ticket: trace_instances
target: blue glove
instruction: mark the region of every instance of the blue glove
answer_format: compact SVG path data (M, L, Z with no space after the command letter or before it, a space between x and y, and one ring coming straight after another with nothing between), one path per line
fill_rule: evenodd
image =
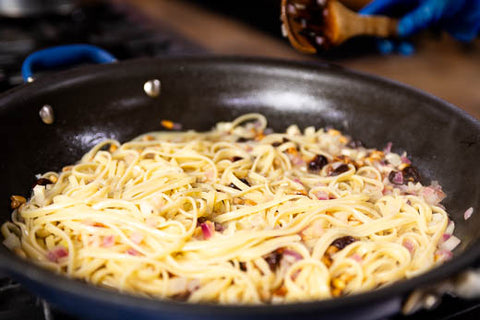
M464 42L470 42L476 37L480 29L480 0L374 0L359 12L363 14L387 14L398 13L403 14L400 18L397 31L400 37L408 37L422 30L431 26L438 27L445 30L458 40ZM408 55L414 53L414 48L412 44L406 41L394 41L381 38L378 42L378 48L380 52L385 54L397 51L402 54Z

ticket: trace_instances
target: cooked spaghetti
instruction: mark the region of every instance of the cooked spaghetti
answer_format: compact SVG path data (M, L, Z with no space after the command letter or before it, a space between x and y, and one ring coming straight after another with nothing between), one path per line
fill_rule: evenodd
M146 134L123 144L111 139L98 144L77 163L63 168L62 173L48 172L40 176L29 200L19 196L12 196L12 222L4 223L1 230L5 239L4 244L19 255L56 272L94 284L144 296L227 304L250 303L278 303L330 298L369 290L420 274L451 257L451 251L460 241L452 235L454 226L440 202L445 196L436 182L423 187L418 173L406 156L391 152L391 143L382 151L366 148L335 130L307 128L302 131L294 124L283 133L274 133L268 128L265 116L248 113L231 122L218 123L210 132L157 132Z

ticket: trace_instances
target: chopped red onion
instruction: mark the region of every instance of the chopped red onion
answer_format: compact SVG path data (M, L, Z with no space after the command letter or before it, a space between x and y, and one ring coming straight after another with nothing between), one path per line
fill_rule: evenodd
M133 232L130 236L130 240L136 244L137 244L141 243L144 238L144 235L140 233L136 232Z
M415 250L415 246L413 242L411 240L407 239L405 239L402 244L411 254L413 254Z
M206 170L205 172L205 176L207 179L208 180L213 181L214 179L214 171L212 170Z
M139 256L142 254L133 248L129 248L126 252L128 254L134 256Z
M318 192L314 192L314 194L317 198L319 200L329 200L329 194L327 192L323 191L316 191Z
M383 151L385 152L383 153L390 153L391 151L392 146L393 144L392 142L388 142L386 146Z
M303 184L299 178L293 178L292 180L297 183L303 186Z
M48 260L49 260L53 262L58 262L59 259L64 257L68 256L68 250L63 246L58 246L53 249L49 251L48 250L47 256Z
M104 237L102 243L102 247L111 247L113 246L115 242L114 240L115 240L113 235L109 235L109 236Z
M358 253L355 253L353 254L349 257L356 261L360 263L364 260L363 259Z
M407 164L411 164L411 161L405 156L401 156L401 159L402 163Z
M448 250L440 249L441 250L437 250L436 254L441 256L445 257L445 260L451 259L453 257L453 253L452 252Z
M392 190L387 188L385 188L382 190L382 194L384 195L388 195L392 194Z
M467 209L464 214L464 219L467 220L472 216L474 210L473 207L471 207Z
M297 252L293 250L289 249L284 249L283 253L284 255L288 255L294 257L297 261L303 259L303 256Z
M452 235L449 239L444 242L440 244L440 248L444 250L451 251L453 251L461 242L461 240L455 236Z
M400 166L402 163L401 157L395 153L388 153L385 157L385 158L389 165L391 168L391 166L396 167Z
M203 222L205 223L201 223L200 226L201 227L204 239L207 240L212 237L214 230L208 222Z
M293 155L289 154L288 156L289 156L291 163L295 166L300 166L305 165L305 161L302 158L302 157L297 154Z
M453 232L455 227L455 223L451 220L450 220L446 228L445 233L446 234L451 234L449 235L453 234Z
M441 189L437 187L432 183L432 186L426 187L422 190L421 194L427 203L432 204L430 205L435 205L437 204L445 198L445 195Z
M446 241L453 235L445 233L444 233L442 236L442 241Z

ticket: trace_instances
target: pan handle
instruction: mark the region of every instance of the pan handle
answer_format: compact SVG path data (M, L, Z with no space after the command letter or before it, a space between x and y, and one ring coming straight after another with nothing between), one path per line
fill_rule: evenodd
M96 46L84 44L73 44L67 45L53 47L37 51L29 55L24 61L22 65L22 75L24 82L34 82L33 69L48 69L71 66L85 62L104 63L112 63L118 60L112 55L112 54Z

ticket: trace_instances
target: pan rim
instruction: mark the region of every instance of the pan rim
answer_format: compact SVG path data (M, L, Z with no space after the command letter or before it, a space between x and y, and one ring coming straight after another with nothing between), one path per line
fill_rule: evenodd
M19 258L10 253L5 247L0 246L0 269L4 269L13 276L46 285L59 292L63 292L73 296L88 297L104 303L121 307L134 307L148 310L165 311L188 314L207 314L213 311L219 315L257 313L280 314L291 311L295 311L305 313L314 311L319 312L325 312L334 308L361 305L375 301L391 299L405 294L416 288L445 279L472 264L480 255L480 240L478 239L463 252L451 260L423 274L413 278L400 281L382 288L340 298L274 305L225 305L200 303L196 304L189 304L175 301L143 298L109 290L56 274ZM465 111L435 96L399 82L362 72L354 71L328 63L309 62L252 57L222 56L176 57L146 58L130 60L109 65L87 66L60 72L10 90L0 95L0 111L12 100L22 96L24 91L44 86L60 85L66 81L75 80L82 76L87 76L101 72L107 72L113 68L122 68L147 63L176 63L180 65L209 64L230 64L266 67L271 66L305 72L314 70L328 73L337 76L348 76L350 79L369 82L373 86L390 86L428 102L456 115L464 121L471 123L476 129L476 134L480 134L480 122Z

